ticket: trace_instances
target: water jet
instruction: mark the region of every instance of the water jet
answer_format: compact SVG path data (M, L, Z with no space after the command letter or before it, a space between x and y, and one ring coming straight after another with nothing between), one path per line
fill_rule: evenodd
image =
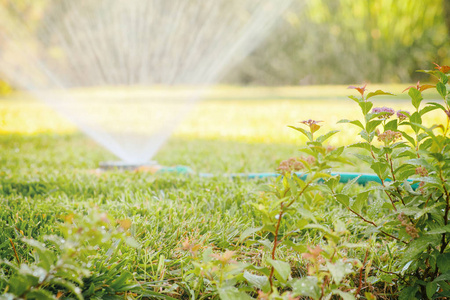
M133 164L150 161L175 128L184 118L209 87L218 81L224 73L253 50L264 39L279 17L290 4L291 0L216 0L212 1L194 0L39 0L23 0L19 6L16 0L5 0L0 8L0 74L13 84L31 93L65 116L89 136L126 163Z

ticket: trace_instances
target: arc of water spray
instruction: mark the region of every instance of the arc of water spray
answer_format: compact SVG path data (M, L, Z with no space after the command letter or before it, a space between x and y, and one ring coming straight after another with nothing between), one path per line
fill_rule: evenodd
M4 0L0 8L0 72L12 82L33 94L66 116L83 131L123 160L130 162L146 161L152 157L209 86L214 83L232 66L251 52L265 37L291 0L75 0L31 0L25 1L34 17L24 16L14 11L17 7L14 0Z

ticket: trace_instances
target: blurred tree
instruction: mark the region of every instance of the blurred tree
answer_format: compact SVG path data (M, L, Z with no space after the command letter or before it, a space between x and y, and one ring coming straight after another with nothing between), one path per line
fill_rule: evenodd
M406 82L417 79L420 75L414 71L421 68L430 68L430 63L434 61L442 63L446 62L449 52L449 35L445 24L443 6L449 5L449 0L413 0L407 1L385 0L320 0L310 1L304 6L302 0L296 0L292 10L286 14L283 23L262 48L253 53L240 67L235 73L226 79L232 82L243 82L259 84L302 84L345 83L366 81L379 82Z
M293 8L286 13L280 25L262 47L255 51L225 78L226 82L241 84L315 84L352 83L364 81L381 82L407 82L415 80L421 75L414 72L418 68L430 68L430 62L449 63L450 39L450 0L411 0L407 1L389 0L316 0L312 1L294 0ZM7 12L11 17L11 26L19 20L26 23L29 28L37 34L47 38L49 28L41 27L39 21L45 12L46 18L52 18L59 11L53 11L52 0L0 0L0 11ZM93 10L97 8L96 2L92 0Z
M449 34L450 36L450 0L442 0L443 2L443 8L445 20L447 28Z

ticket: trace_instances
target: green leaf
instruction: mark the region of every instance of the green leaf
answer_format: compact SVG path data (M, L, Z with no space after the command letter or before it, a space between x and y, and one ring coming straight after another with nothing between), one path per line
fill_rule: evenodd
M9 285L9 288L12 293L18 295L22 295L29 287L34 285L38 283L38 279L37 281L36 278L27 278L18 274L14 274L16 275L11 276L8 281Z
M358 120L353 120L343 119L337 122L338 123L348 123L353 124L361 128L362 129L364 129L364 125Z
M358 175L360 176L357 176L348 181L342 189L341 194L343 194L348 195L350 190L355 183L358 182L359 178L363 175ZM344 174L343 173L341 177L343 177L346 175Z
M419 113L418 112L414 112L410 117L410 119L411 123L420 124L422 124L422 119Z
M174 300L178 300L174 298L161 293L155 292L150 290L146 290L143 292L139 293L140 298L141 297L144 297L146 300L145 296L146 297L150 299L157 299Z
M243 231L241 235L240 234L239 242L245 241L244 240L255 233L260 231L263 227L264 226L259 226L261 227L255 227L257 228L250 227Z
M318 142L322 143L332 136L338 132L340 131L338 130L333 130L335 131L331 131L323 135L319 136L316 140Z
M331 175L327 173L317 172L316 174L315 172L312 178L312 180L316 180L319 179L323 180L331 177Z
M352 154L359 159L369 164L372 164L374 161L373 157L372 157L368 155L363 155L356 153Z
M251 272L245 271L244 272L244 277L250 285L265 292L271 291L270 290L270 284L268 279L266 276L262 276L250 273Z
M440 272L444 272L450 271L450 253L442 253L444 254L439 254L436 261Z
M35 258L38 266L44 269L48 272L55 263L57 259L57 256L51 251L44 246L46 245L35 240L31 239L24 238L23 241L34 248L36 252L35 253Z
M403 253L403 258L402 256L401 264L404 264L414 259L415 259L421 254L429 247L427 246L435 246L439 243L440 237L435 235L426 235L416 239L415 239L408 244L407 247Z
M365 102L360 102L358 103L364 115L367 115L370 110L373 106L373 103L369 101L363 101Z
M352 95L351 95L347 97L358 103L362 102L362 99L360 99Z
M320 287L319 289L317 277L311 276L306 276L296 280L291 284L292 289L295 296L299 296L310 297L314 299L319 299L321 294Z
M419 288L419 286L415 285L417 286L411 286L403 288L400 292L399 296L399 300L413 300L417 299L415 296Z
M233 287L223 287L225 288L220 288L218 289L219 295L221 300L247 300L252 299L251 297L244 292L239 291L237 288Z
M403 131L400 131L403 137L415 147L416 146L416 142L415 139Z
M450 271L448 271L444 273L437 277L434 281L434 282L445 281L446 281L450 280Z
M51 284L66 288L74 294L78 300L82 300L83 299L82 290L71 282L59 278L55 278L50 281Z
M395 96L394 94L380 90L376 90L378 91L368 93L366 97L366 100L374 96L382 95L386 95Z
M437 105L430 105L426 106L422 109L419 112L420 116L422 116L427 113L434 110L438 109L442 107L443 110L445 110L443 106L439 104L435 103Z
M421 95L420 91L415 88L410 88L408 94L411 98L413 106L417 109L419 108L420 104L423 99L422 95Z
M335 194L335 197L337 201L347 207L349 206L350 198L348 195L344 194Z
M338 260L336 263L326 262L326 265L331 275L333 280L336 284L340 284L345 277L349 274L353 273L352 265L348 262L343 262L342 260Z
M343 152L345 149L345 147L343 146L341 146L333 150L329 153L329 156L333 156L332 155L336 156L340 156Z
M382 123L382 120L375 120L368 122L366 125L366 131L369 132L369 133L374 131L377 127L378 126Z
M356 197L356 198L352 203L350 207L351 207L351 209L358 213L361 213L361 211L365 203L367 203L369 193L370 193L369 191L365 191L361 193L359 193Z
M297 244L290 240L286 240L285 239L284 244L290 247L294 250L299 253L304 253L308 251L307 246L301 243ZM301 229L305 226L307 225L307 221L306 224L303 225ZM295 225L298 227L299 227L297 224ZM298 220L297 223L299 222ZM304 219L303 221L305 221Z
M440 78L440 79L444 85L448 83L448 76L444 73L440 71L437 72Z
M116 278L114 280L111 284L110 282L110 287L114 289L115 290L120 291L121 288L126 284L128 280L132 280L133 278L132 274L130 272L126 271L124 271Z
M431 102L427 103L429 106L433 106L437 108L438 109L440 109L444 111L446 110L446 108L440 104L435 102Z
M370 151L371 149L370 144L366 142L359 142L357 143L351 144L347 147L354 148L360 148Z
M432 299L432 296L436 293L437 289L437 283L435 282L428 282L426 286L426 292L428 299Z
M448 224L448 225L436 228L433 229L427 232L427 234L433 235L431 234L437 234L450 233L450 224Z
M336 187L340 180L340 175L336 175L332 177L331 177L324 181L325 185L331 190L335 190Z
M385 131L388 130L397 131L398 127L398 121L399 120L395 119L390 121L384 126Z
M52 293L46 290L38 289L40 290L33 290L26 294L27 299L44 300L55 300L56 298Z
M310 132L306 130L303 128L292 126L287 126L298 131L305 135L311 142L313 139L313 138Z
M370 167L378 176L379 177L383 179L385 178L385 174L388 168L388 167L387 163L381 162L374 162Z
M415 181L422 181L427 183L438 184L438 185L441 184L440 180L438 178L430 176L426 176L428 177L421 177L412 179Z
M371 142L373 139L375 135L375 132L368 133L366 130L362 130L359 134L363 139L369 142Z
M413 129L415 133L418 133L420 128L422 128L419 126L417 126L422 124L422 120L420 114L418 112L414 112L410 117L410 125L412 129Z
M290 264L284 261L276 260L269 259L267 260L271 266L273 266L275 270L275 274L278 280L280 280L282 282L287 282L287 280L291 272Z
M436 89L443 99L445 99L445 98L447 94L447 92L445 84L441 82L438 82L436 85Z
M331 291L334 295L338 295L344 300L354 300L356 299L353 294L336 289L335 289Z
M314 215L311 211L307 209L302 207L297 207L296 210L302 217L312 221L315 223L317 223L317 221Z
M261 243L259 244L264 245L267 249L272 250L272 246L273 248L272 242L267 239L263 240L258 240L258 243Z

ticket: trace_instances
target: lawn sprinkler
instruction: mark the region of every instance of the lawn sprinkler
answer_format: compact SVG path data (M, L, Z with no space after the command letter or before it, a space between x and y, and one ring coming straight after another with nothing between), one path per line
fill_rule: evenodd
M152 161L143 163L131 163L123 161L107 161L105 162L100 162L98 170L101 172L112 171L124 171L145 172L152 173L150 174L161 173L172 172L180 174L190 174L194 172L191 168L184 166L178 166L170 167L159 165L156 161Z

